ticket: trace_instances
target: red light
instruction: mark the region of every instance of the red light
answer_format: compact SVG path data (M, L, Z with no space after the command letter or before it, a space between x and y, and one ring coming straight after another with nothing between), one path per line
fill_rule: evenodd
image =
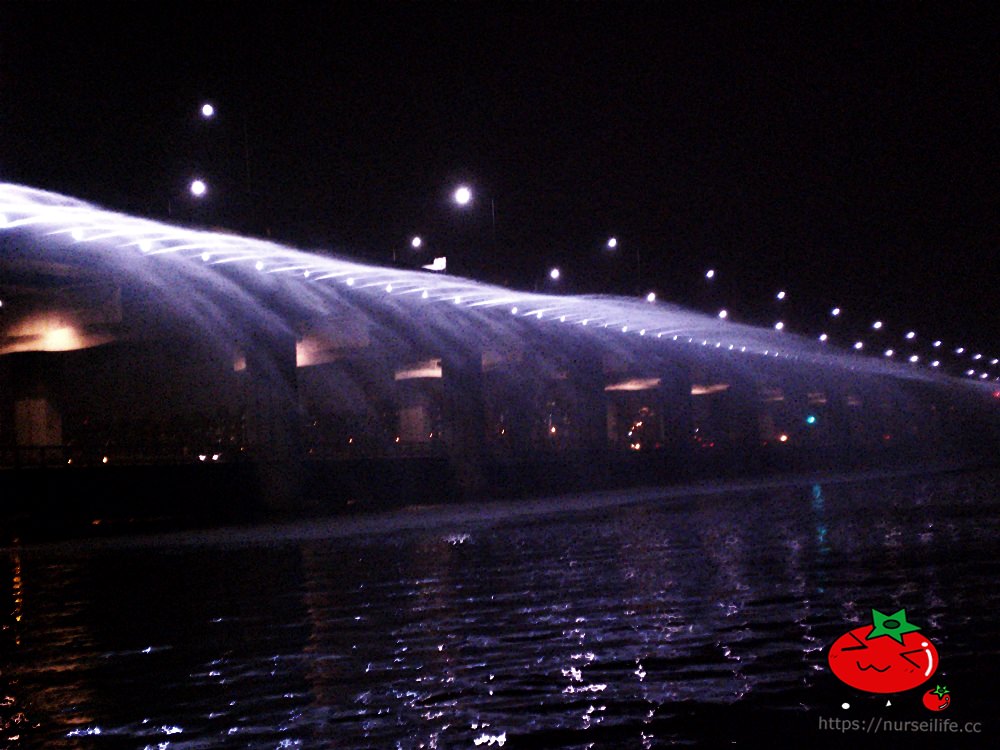
M993 395L994 398L1000 399L1000 390L996 390L998 391L994 391L992 395Z

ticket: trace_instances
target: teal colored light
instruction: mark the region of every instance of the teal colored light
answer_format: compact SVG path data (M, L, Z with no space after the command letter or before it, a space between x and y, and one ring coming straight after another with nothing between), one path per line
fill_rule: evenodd
M808 415L805 420L807 424L812 425L816 423L817 419L815 415Z

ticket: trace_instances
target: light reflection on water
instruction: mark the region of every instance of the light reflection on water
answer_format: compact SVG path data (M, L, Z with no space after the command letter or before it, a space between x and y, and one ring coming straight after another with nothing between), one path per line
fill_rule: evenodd
M851 701L866 719L876 704L836 681L825 667L825 648L841 633L866 621L872 608L905 608L937 643L943 661L939 677L955 684L967 718L983 721L997 662L997 475L984 472L850 483L817 483L609 505L578 512L569 500L552 504L555 513L527 518L493 513L484 522L445 512L423 526L389 529L377 518L350 535L258 533L233 545L222 532L186 544L169 535L141 543L14 546L6 552L9 604L0 646L0 686L8 744L29 748L150 747L216 748L333 747L629 747L773 740L777 721L784 736L833 742L816 730L816 717L842 715L841 703ZM898 697L899 715L926 719L917 694Z

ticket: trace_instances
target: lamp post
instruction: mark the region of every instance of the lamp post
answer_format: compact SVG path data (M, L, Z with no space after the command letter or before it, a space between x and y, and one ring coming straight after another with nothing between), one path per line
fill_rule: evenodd
M461 184L453 191L452 198L456 205L464 209L475 201L475 194L470 186L466 184ZM490 199L491 229L494 257L498 251L495 201L491 195Z
M635 293L640 295L642 286L641 277L641 263L640 248L637 242L635 246L636 270L636 280ZM620 243L616 236L610 236L606 243L606 248L612 252L616 252Z

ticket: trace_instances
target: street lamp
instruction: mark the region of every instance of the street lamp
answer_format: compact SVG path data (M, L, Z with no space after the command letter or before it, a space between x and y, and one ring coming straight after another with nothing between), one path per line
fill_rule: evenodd
M452 197L454 201L458 206L463 208L471 204L475 197L471 187L465 184L460 184L454 191ZM492 240L494 255L496 255L498 250L496 220L495 200L490 196Z
M641 286L641 269L640 250L638 244L636 244L636 283L635 292L640 294ZM618 248L619 240L614 236L610 236L606 243L607 250L614 251Z
M194 196L198 198L203 197L207 191L207 184L201 179L193 179L189 186L189 192Z

